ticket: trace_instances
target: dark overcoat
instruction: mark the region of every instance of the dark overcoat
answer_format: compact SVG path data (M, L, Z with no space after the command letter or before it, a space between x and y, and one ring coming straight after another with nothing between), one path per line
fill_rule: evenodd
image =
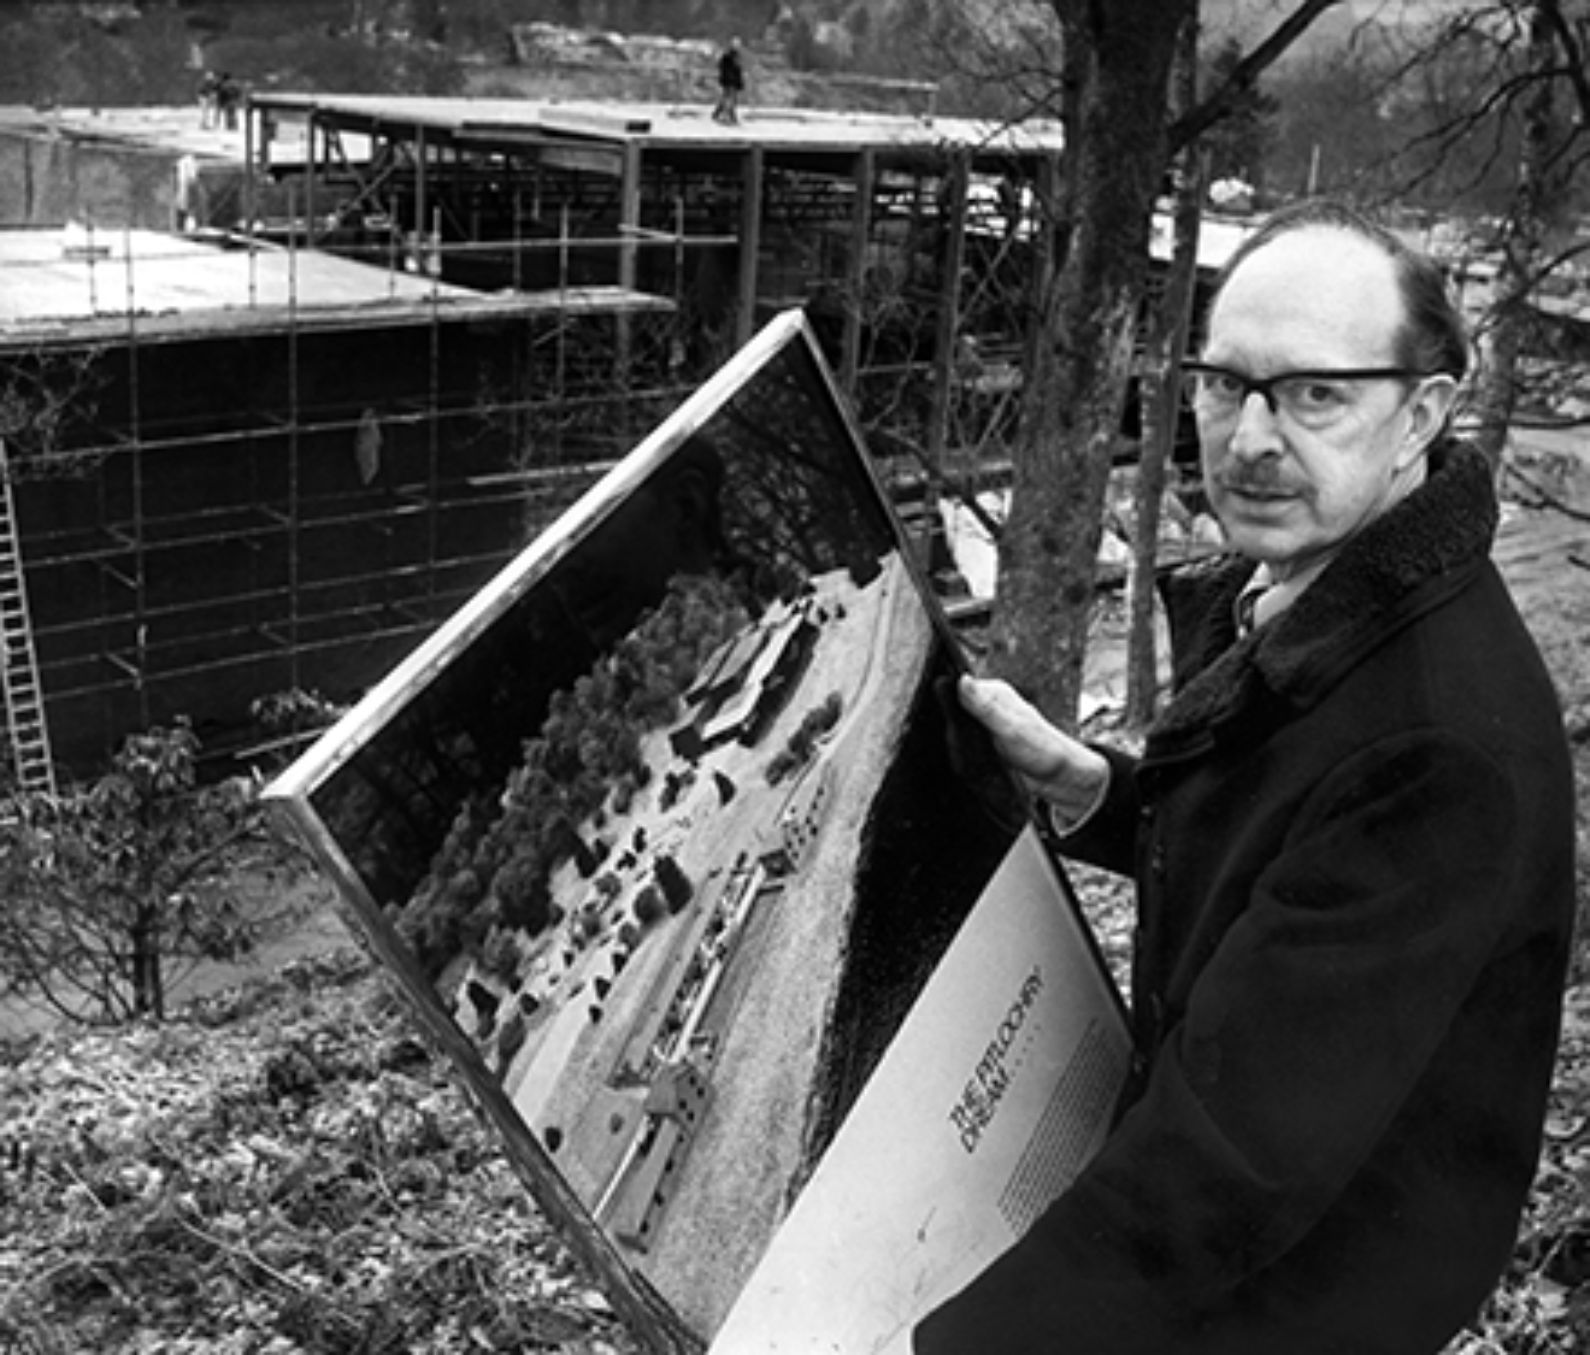
M918 1355L1064 1355L1417 1355L1437 1351L1477 1313L1506 1265L1535 1168L1553 1064L1574 905L1573 786L1560 707L1536 649L1488 555L1497 513L1488 466L1471 448L1440 447L1426 484L1357 535L1287 611L1238 641L1231 611L1252 564L1228 560L1172 580L1167 592L1179 685L1138 761L1116 754L1108 802L1065 845L1069 853L1136 876L1140 917L1133 973L1133 1016L1141 1066L1104 1150L1014 1248L916 1330Z

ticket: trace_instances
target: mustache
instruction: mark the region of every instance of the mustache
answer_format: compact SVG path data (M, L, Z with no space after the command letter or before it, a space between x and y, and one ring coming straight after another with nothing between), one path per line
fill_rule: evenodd
M1277 466L1262 462L1254 465L1227 467L1211 477L1215 486L1229 492L1252 493L1301 492L1299 487L1289 483Z

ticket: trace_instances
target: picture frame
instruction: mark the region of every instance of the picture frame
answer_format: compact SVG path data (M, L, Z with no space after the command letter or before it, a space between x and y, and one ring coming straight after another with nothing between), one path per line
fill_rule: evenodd
M604 1284L622 1315L678 1349L696 1348L719 1333L957 935L1018 841L1033 842L1029 806L954 696L967 659L930 583L932 530L909 532L885 491L806 317L790 310L771 322L265 789L269 810L306 843L336 886L346 916L492 1125L541 1210ZM1121 1008L1061 867L1044 851L1046 888L1118 1055L1126 1046Z

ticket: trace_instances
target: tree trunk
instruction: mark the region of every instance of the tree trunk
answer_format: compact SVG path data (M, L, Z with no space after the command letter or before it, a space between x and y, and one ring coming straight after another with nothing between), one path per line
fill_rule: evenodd
M131 932L131 974L134 1017L162 1021L165 1015L162 966L161 961L161 921L157 907L139 903Z
M1518 398L1518 363L1530 317L1528 300L1536 282L1541 253L1541 237L1552 194L1549 186L1554 95L1553 67L1556 57L1553 33L1545 2L1532 7L1528 63L1534 83L1525 107L1519 172L1512 210L1503 224L1502 259L1496 278L1489 330L1480 337L1485 359L1475 390L1476 430L1474 440L1494 471L1499 472Z
M1076 0L1052 0L1064 34L1067 86L1075 91L1075 115L1068 120L1068 201L1087 205L1056 230L1064 246L1058 269L1043 279L1014 459L1011 509L1001 541L997 602L990 640L989 668L1023 690L1050 718L1065 726L1075 725L1108 474L1119 439L1144 280L1152 212L1165 165L1168 76L1182 22L1196 11L1196 0L1116 0L1107 6Z
M1129 577L1126 723L1138 729L1147 725L1156 713L1159 679L1155 624L1155 601L1162 507L1178 425L1180 370L1195 301L1198 241L1203 197L1208 176L1206 155L1194 145L1178 154L1173 249L1165 285L1154 315L1141 385L1144 420L1134 493L1132 569ZM1175 79L1177 103L1185 110L1196 100L1198 27L1195 15L1185 22L1178 52Z

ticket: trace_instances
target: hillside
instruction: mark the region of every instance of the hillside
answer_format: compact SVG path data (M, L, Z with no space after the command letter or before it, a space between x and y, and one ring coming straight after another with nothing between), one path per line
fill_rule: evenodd
M0 104L81 106L180 105L195 99L202 71L229 74L247 90L450 95L586 96L644 99L712 97L714 52L731 35L747 46L751 102L921 112L923 96L891 87L891 82L915 82L929 89L937 113L1019 117L1052 104L1056 18L1045 0L609 0L279 0L266 6L243 0L187 0L161 5L104 2L0 6ZM1354 0L1321 16L1283 65L1342 48L1362 29L1409 29L1438 11L1434 0ZM1209 52L1231 35L1251 44L1270 32L1292 7L1281 0L1204 0L1203 32ZM581 38L586 51L551 54L536 32Z

